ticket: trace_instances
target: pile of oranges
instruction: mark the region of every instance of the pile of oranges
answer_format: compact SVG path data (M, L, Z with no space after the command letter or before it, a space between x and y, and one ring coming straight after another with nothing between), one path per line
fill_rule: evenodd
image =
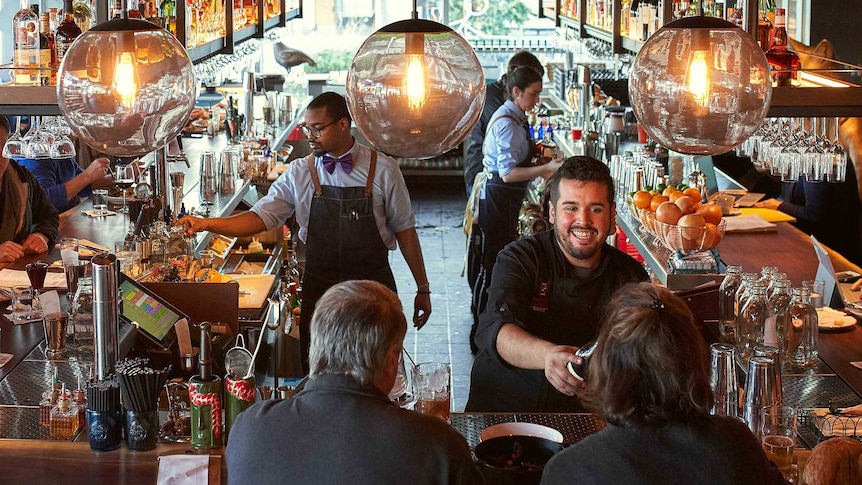
M695 188L681 188L670 186L662 190L638 191L632 194L632 202L643 225L666 246L670 249L689 253L694 251L710 249L716 246L723 236L725 224L722 220L722 211L715 203L701 203L701 193Z

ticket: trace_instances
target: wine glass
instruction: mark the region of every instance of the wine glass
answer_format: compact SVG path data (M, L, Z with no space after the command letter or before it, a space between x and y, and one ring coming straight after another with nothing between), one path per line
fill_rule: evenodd
M42 316L41 305L39 298L39 293L43 290L45 281L47 274L48 264L44 262L31 262L24 267L32 289L31 318L39 318Z
M8 138L2 150L2 154L4 158L23 158L26 147L20 132L20 124L21 116L16 116L16 128L14 133L10 136Z
M830 163L827 173L827 182L834 183L844 183L846 175L847 155L839 140L839 118L834 118L834 138L828 151L828 155L830 159Z
M134 184L135 180L135 172L133 164L127 164L117 165L115 169L115 182L118 187L122 189L123 197L123 206L121 210L122 214L128 212L126 196L126 190Z

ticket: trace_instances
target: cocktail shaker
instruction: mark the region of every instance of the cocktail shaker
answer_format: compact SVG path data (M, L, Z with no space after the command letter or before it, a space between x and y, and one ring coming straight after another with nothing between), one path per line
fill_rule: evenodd
M710 346L710 386L713 393L713 404L711 414L738 417L738 387L735 369L735 347L729 344L715 343Z
M106 379L114 370L119 355L118 334L119 329L118 310L118 281L119 265L114 254L103 254L92 258L93 290L93 311L95 342L95 366L97 379Z
M200 182L201 198L204 203L209 204L213 204L218 188L218 171L216 165L215 155L213 151L205 151L201 153L200 168Z
M743 420L755 436L759 436L761 425L762 410L776 406L774 388L776 381L773 362L771 358L759 356L752 356L748 363L748 372L744 391Z
M192 377L189 382L189 396L191 407L191 443L193 449L216 449L222 446L222 380L212 372L212 358L210 338L210 325L207 321L200 324L201 333L199 367L200 373Z

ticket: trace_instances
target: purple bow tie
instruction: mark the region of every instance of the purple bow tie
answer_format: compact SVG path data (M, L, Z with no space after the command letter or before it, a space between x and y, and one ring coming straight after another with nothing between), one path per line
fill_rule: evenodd
M335 170L336 164L340 163L343 171L347 174L351 173L353 162L352 154L349 153L341 158L335 158L327 155L323 156L323 161L324 167L328 173L332 174Z

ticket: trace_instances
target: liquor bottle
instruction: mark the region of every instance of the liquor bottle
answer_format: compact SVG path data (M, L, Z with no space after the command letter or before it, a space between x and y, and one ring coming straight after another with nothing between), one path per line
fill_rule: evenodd
M766 286L759 280L752 283L749 289L749 296L741 310L737 322L737 354L741 359L747 367L748 359L752 356L754 347L759 344L764 335L766 319L769 315L768 303L766 297Z
M67 391L64 386L56 405L51 411L50 424L50 430L51 436L61 438L70 438L77 432L79 423L78 418L78 408L72 409L71 402L71 394Z
M64 0L63 16L63 20L57 28L54 35L55 49L57 64L61 63L66 52L77 37L82 34L82 30L76 23L73 11L72 0Z
M790 360L798 365L805 365L812 364L818 356L817 346L818 340L818 316L816 310L810 303L810 288L792 288L792 300L790 304L790 322L787 343L787 350Z
M38 67L40 56L39 17L28 5L28 0L20 0L20 9L13 18L14 39L13 78L16 84L25 85L38 85L40 80Z
M40 14L40 32L39 36L40 40L40 69L39 73L40 79L40 84L44 86L56 84L57 63L54 42L54 36L51 32L50 25L50 15L47 11Z
M758 12L758 23L756 33L756 38L758 43L764 52L768 51L771 46L771 40L773 24L769 17L769 4L768 0L760 0Z
M123 4L122 0L116 0L114 5L113 12L111 20L122 19L124 15L123 10L124 12Z
M726 275L719 288L719 303L720 325L719 329L722 341L731 344L735 342L735 332L737 316L736 301L736 293L742 281L741 275L743 270L741 266L735 265L727 266Z
M766 57L769 64L773 71L772 75L774 86L784 87L789 86L798 79L798 72L801 68L801 62L798 55L794 52L788 49L788 39L785 27L785 8L776 9L775 26L772 33L771 46L766 52Z

